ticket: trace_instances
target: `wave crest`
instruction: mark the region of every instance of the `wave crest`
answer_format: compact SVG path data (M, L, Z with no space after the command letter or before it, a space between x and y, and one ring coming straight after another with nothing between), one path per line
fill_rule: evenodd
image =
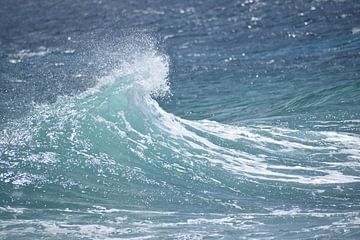
M359 137L345 133L302 131L263 125L241 126L232 126L206 120L198 121L185 120L163 110L153 97L159 97L169 94L169 58L151 49L134 55L131 61L124 62L114 71L106 77L100 79L97 86L75 97L62 97L54 104L37 106L31 114L17 121L2 126L1 148L2 162L6 167L1 169L0 181L10 187L10 185L23 186L34 184L43 187L48 185L50 190L78 188L85 192L97 192L87 197L99 199L112 192L113 199L118 199L121 195L123 203L131 205L135 201L149 204L164 196L173 196L184 204L189 201L185 195L186 185L203 192L211 192L214 187L234 193L243 191L239 181L245 184L266 184L270 182L313 185L348 183L359 182L360 156ZM213 196L204 194L192 197L191 202L212 201ZM141 193L146 189L154 194L145 197ZM236 202L230 202L223 208L238 206ZM175 200L168 199L173 205Z

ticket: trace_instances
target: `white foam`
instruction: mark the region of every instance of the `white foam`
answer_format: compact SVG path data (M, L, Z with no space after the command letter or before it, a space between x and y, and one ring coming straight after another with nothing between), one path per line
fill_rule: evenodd
M243 176L253 179L292 182L307 184L327 184L359 182L360 177L343 172L342 166L350 166L357 172L359 165L351 162L360 159L360 138L356 135L327 131L301 131L285 128L260 125L256 126L232 126L207 120L193 121L182 119L164 111L152 97L157 97L169 94L169 59L164 55L152 49L136 52L129 61L125 61L115 70L105 77L101 78L95 87L76 97L62 97L54 105L38 106L33 122L43 121L48 123L48 118L56 116L59 120L55 125L51 126L47 137L55 143L63 137L61 133L66 122L72 127L68 139L75 144L79 141L77 133L82 126L83 119L90 114L94 121L105 126L122 139L126 139L131 144L128 148L142 160L146 157L145 150L150 149L155 145L165 148L170 151L181 161L178 166L172 165L178 171L186 171L187 164L194 164L198 161L208 161L214 166L219 166L236 175ZM29 123L24 125L22 130L15 129L15 133L9 133L5 130L0 142L11 142L15 145L25 144L37 135L38 128L28 127ZM19 185L29 184L33 178L20 177L12 182ZM51 155L40 158L47 164L56 162L56 158ZM116 113L110 117L102 116L109 108ZM342 154L347 156L346 160L332 157L332 154ZM316 158L326 159L323 163L316 161L312 163L311 158ZM109 99L113 101L124 101L124 103L113 106ZM96 106L99 110L92 111ZM101 99L101 105L97 99Z

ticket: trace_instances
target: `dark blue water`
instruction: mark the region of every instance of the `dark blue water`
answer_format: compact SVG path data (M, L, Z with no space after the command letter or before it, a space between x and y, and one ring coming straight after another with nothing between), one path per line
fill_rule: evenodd
M255 0L233 1L9 1L1 1L0 21L0 239L341 239L358 239L360 235L360 5L357 1L265 1Z

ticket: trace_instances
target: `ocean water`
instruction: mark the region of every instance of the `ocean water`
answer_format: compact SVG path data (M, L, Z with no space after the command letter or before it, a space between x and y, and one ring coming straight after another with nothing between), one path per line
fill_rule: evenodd
M18 1L2 0L0 11L0 239L360 239L360 3L354 0L274 1L251 0L229 1L69 1Z

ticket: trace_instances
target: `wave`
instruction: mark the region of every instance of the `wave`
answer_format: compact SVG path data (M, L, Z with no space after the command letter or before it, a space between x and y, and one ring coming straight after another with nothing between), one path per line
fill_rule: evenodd
M123 206L160 206L164 201L170 205L206 202L209 208L220 205L224 208L237 208L242 209L236 201L218 202L212 189L216 188L224 192L232 193L262 191L263 187L253 189L251 186L289 184L311 188L322 185L352 183L359 183L360 155L360 138L356 135L330 131L306 131L261 124L243 125L234 126L207 120L193 121L180 118L163 110L155 99L170 94L168 57L151 48L133 55L131 60L122 63L116 70L99 80L96 86L76 96L67 96L59 98L55 103L37 105L28 116L2 125L0 142L1 160L0 179L5 190L4 199L14 199L13 188L30 187L41 194L30 197L52 204L86 204L83 202L109 203L114 202ZM66 199L66 194L79 200L75 202ZM20 196L14 198L21 202L25 199ZM63 198L62 203L58 202L59 197Z

